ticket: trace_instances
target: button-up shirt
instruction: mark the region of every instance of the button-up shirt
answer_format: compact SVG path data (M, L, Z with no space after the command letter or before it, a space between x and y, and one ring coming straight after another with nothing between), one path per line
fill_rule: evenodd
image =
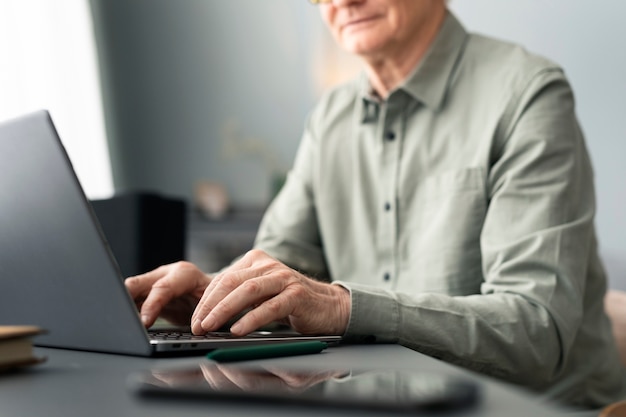
M543 392L546 396L585 406L601 406L622 396L624 377L602 304L607 282L598 256L593 222L595 210L592 167L576 117L572 92L564 73L557 65L511 44L467 32L450 12L428 52L408 78L383 100L373 94L366 75L326 93L309 117L294 165L284 186L264 217L255 245L285 263L314 277L329 279L349 289L353 306L345 338L400 343L417 351Z

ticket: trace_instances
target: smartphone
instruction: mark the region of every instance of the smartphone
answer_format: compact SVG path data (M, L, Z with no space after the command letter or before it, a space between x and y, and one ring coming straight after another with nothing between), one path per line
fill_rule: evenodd
M161 369L133 374L129 379L130 388L138 395L148 398L153 397L164 398L173 396L197 399L226 399L307 403L314 403L318 405L358 407L393 410L445 410L471 407L478 402L480 395L479 383L460 377L430 372L420 372L389 370L364 371L328 369L324 370L297 369L275 366L242 366L238 364L219 364L207 361L195 367L178 369Z

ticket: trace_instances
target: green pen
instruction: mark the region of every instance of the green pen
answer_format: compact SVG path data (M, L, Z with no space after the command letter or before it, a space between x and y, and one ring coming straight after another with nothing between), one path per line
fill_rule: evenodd
M228 362L269 358L300 355L318 353L325 349L328 345L326 342L316 341L304 341L300 342L295 342L246 346L227 348L219 348L207 354L206 358L219 362Z

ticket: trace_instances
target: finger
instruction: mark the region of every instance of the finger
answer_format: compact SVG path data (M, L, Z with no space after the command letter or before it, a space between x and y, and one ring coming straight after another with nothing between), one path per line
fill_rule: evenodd
M229 267L224 271L213 278L206 290L200 299L198 306L191 317L192 329L196 321L200 321L209 314L214 305L210 300L220 300L236 287L242 282L247 279L263 275L277 263L275 259L258 249L252 249L243 256L238 259ZM225 276L226 280L231 286L223 286L221 291L214 293L215 288L221 283ZM198 323L195 327L200 331L200 324Z
M206 316L210 310L210 308L206 306L207 300L214 289L217 285L222 279L224 273L220 273L213 278L205 290L200 299L191 317L192 329L194 324L197 320Z
M258 257L258 252L263 253L257 250L252 250L240 258L224 271L216 275L211 281L207 287L198 304L198 308L194 312L192 316L192 324L199 316L204 317L209 313L210 308L207 304L207 300L212 293L216 286L220 283L224 276L228 276L230 274L238 274L243 281L248 277L253 277L258 275L258 273L252 271L252 266L254 259ZM229 279L233 279L232 275Z
M216 305L225 299L235 290L246 282L259 276L259 271L249 267L248 269L228 271L219 275L212 280L197 305L192 317L192 331L196 334L201 334L214 329L222 325L225 321L245 308L249 306L241 302L237 305L243 305L240 310L232 312L230 317L226 317L223 321L213 323L215 316L210 314ZM212 316L210 320L206 321L208 316Z
M289 292L282 292L273 297L268 299L245 315L232 326L230 330L233 334L241 336L248 334L261 327L270 323L289 316L295 309L298 303L305 301L292 296Z
M200 320L206 316L210 310L211 307L207 305L207 300L213 292L215 288L222 280L225 275L236 274L241 273L237 270L241 268L241 259L225 271L222 272L213 277L213 278L205 290L200 299L195 310L194 311L191 318L192 327L193 329L193 324L197 319L201 319ZM245 279L246 274L245 273L241 275Z
M201 334L208 331L206 326L204 329L201 323L210 313L217 303L225 297L243 282L249 279L265 275L275 267L279 263L273 258L262 251L253 249L249 251L243 256L235 262L226 270L214 277L204 292L193 313L191 318L192 330L195 334ZM216 327L207 322L208 328L215 329Z
M206 300L207 306L215 306L209 309L207 314L200 323L201 328L206 332L213 330L221 326L237 314L247 308L254 305L260 304L279 293L286 287L285 274L273 274L246 280L231 290L232 284L225 282L228 278L227 276L222 280L223 286L218 285L211 295ZM240 280L242 277L234 277L235 280ZM267 324L273 320L270 320L262 324Z
M146 327L151 326L168 303L173 299L192 292L201 284L199 281L204 275L197 270L192 264L180 263L163 266L160 274L166 273L157 280L154 281L140 311L141 319Z
M154 283L167 274L167 266L163 266L146 273L126 278L124 282L127 289L133 299L144 298L148 295Z

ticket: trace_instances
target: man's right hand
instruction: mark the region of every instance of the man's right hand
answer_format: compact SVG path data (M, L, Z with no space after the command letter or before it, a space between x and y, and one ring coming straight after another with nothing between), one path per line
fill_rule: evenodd
M124 283L139 309L142 322L146 327L150 327L156 320L160 316L177 325L188 325L195 308L212 278L203 272L192 263L182 261L162 266L152 271L126 279Z

